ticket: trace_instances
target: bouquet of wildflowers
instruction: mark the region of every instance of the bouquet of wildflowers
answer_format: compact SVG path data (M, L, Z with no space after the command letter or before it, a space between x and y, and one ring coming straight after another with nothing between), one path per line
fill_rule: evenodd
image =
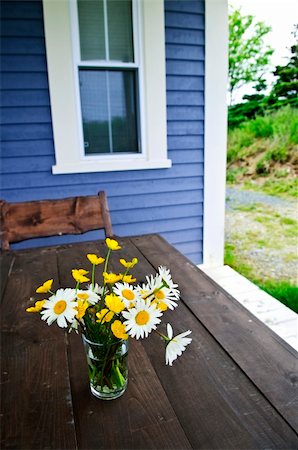
M92 267L91 272L81 268L72 270L72 275L76 283L75 288L58 289L56 292L52 291L53 280L48 280L41 286L37 288L36 292L41 294L50 293L50 298L36 301L34 306L27 308L26 312L40 312L42 318L50 325L55 322L62 328L68 328L82 334L87 354L91 389L94 394L101 397L105 395L109 398L110 393L116 391L120 395L125 389L127 381L127 341L129 336L136 339L147 338L151 331L155 331L165 342L166 346L165 359L167 364L171 365L176 358L181 355L192 339L187 336L192 332L189 330L174 337L171 325L167 323L167 336L158 331L157 327L161 322L162 315L168 309L172 310L177 306L180 294L177 285L173 281L169 270L164 267L159 267L156 276L151 275L146 277L146 283L139 285L135 285L136 279L129 273L138 262L137 257L129 261L122 259L118 260L124 270L119 274L108 272L108 266L111 253L122 248L115 239L106 238L107 253L105 258L94 254L88 254L87 258ZM100 285L95 281L97 266L103 266L102 281ZM83 288L84 283L90 283Z

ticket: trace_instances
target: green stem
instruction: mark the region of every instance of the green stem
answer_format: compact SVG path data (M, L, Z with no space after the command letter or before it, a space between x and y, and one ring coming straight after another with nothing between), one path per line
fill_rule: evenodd
M92 280L91 278L92 286L92 291L94 290L94 286L95 270L95 264L93 264L92 267Z

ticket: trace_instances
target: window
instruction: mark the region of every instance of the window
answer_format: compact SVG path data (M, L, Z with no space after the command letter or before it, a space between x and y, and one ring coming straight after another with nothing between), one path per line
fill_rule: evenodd
M164 37L163 0L83 0L56 2L49 0L43 0L46 44L56 160L52 173L70 173L170 167L172 162L167 159L166 136L165 64Z

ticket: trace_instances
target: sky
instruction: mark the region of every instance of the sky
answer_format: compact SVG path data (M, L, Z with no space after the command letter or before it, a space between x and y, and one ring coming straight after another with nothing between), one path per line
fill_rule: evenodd
M285 65L291 52L288 50L295 40L291 34L294 28L294 24L298 22L298 0L229 0L229 5L236 7L241 7L242 14L247 15L249 14L255 16L257 21L262 21L267 25L272 26L272 31L268 35L265 42L275 50L271 60L273 69L276 65ZM241 100L242 95L253 93L254 90L250 88L244 87L237 95L236 102ZM269 81L272 80L275 78L269 78Z

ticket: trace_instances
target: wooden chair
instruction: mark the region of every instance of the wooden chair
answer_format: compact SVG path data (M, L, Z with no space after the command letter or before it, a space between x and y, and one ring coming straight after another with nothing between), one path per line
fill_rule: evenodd
M91 230L104 229L106 238L113 235L107 200L105 192L99 192L97 196L84 196L53 200L45 200L16 203L9 203L0 199L2 250L9 250L11 243L33 238L44 237L68 234L81 234Z

